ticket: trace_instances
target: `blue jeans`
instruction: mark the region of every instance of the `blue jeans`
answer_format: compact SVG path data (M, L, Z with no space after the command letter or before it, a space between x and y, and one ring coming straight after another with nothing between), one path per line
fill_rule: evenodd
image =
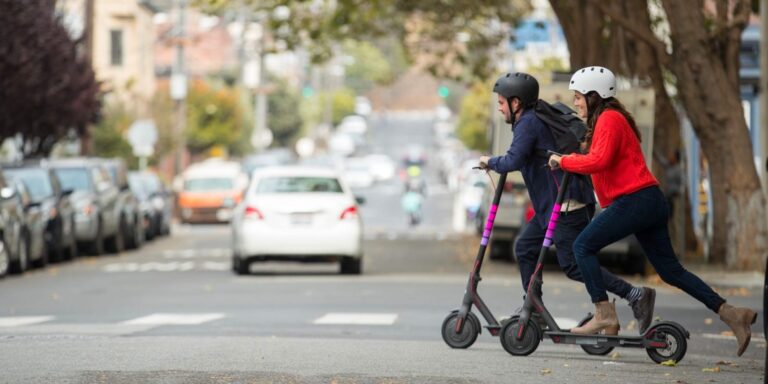
M608 300L604 281L596 255L602 248L631 234L635 235L648 259L661 278L669 284L679 288L704 304L716 313L725 300L698 277L685 269L678 260L672 247L667 226L669 212L665 197L657 186L652 186L618 198L591 222L578 237L573 245L576 259L585 281L586 288L594 303Z
M573 246L575 239L588 224L594 213L594 206L590 206L570 212L563 212L559 217L557 226L554 232L554 243L556 247L558 263L568 278L582 283L584 280L574 257ZM515 256L519 265L523 287L526 291L531 278L535 270L536 263L543 243L546 227L542 227L534 217L528 224L516 241L514 248ZM603 268L599 268L603 279L609 291L624 299L632 289L631 285Z

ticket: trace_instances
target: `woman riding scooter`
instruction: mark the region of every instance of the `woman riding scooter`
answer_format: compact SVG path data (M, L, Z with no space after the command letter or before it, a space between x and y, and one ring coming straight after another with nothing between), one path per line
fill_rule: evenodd
M646 166L640 144L641 137L633 118L616 98L616 81L612 71L602 67L589 67L578 70L572 77L568 89L575 91L574 102L580 116L587 119L586 155L550 156L550 166L579 174L590 174L601 206L605 208L578 236L573 246L576 259L587 289L596 308L596 314L592 320L580 327L572 328L571 333L592 334L605 330L605 334L617 334L619 326L614 304L609 302L596 253L604 247L631 234L636 236L653 267L664 281L679 288L704 304L713 311L732 329L738 344L737 356L741 356L750 342L751 324L755 322L757 314L751 309L732 306L698 277L685 269L678 260L672 247L667 226L669 211L665 198L659 187L658 182Z

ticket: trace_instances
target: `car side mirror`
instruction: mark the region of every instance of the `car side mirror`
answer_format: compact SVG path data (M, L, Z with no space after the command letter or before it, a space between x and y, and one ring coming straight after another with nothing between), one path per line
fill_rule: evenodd
M10 187L3 187L0 191L0 198L7 200L8 199L13 198L16 194L16 192L14 188Z
M67 196L71 195L74 191L74 189L66 189L61 192L61 196Z
M366 199L364 197L360 196L355 196L355 200L358 205L364 205L366 201Z

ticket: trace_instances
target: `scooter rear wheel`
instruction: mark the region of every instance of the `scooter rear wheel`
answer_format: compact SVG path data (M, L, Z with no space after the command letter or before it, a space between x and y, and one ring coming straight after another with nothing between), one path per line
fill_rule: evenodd
M508 353L517 356L527 356L534 352L537 348L541 339L541 330L538 324L534 321L529 319L519 340L517 337L520 323L519 317L515 316L507 321L502 328L500 335L500 340L503 347Z
M677 328L668 324L658 324L651 327L646 333L652 335L653 340L665 341L668 345L666 349L651 348L646 348L647 353L652 360L658 364L670 360L672 360L678 363L683 359L687 350L687 344L686 335Z
M582 344L581 347L587 354L592 355L598 356L602 356L606 355L612 351L613 351L614 347L608 346L603 347L586 345ZM587 322L592 319L593 315L590 313L582 319L578 324L578 326L583 326Z
M442 336L447 345L456 349L465 349L471 346L476 340L480 331L480 324L479 320L475 314L471 312L468 313L461 332L457 333L455 330L459 316L458 311L454 311L446 317L442 325Z

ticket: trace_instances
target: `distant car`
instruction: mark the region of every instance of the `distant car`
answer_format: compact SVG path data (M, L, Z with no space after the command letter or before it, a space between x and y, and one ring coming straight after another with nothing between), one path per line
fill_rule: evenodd
M271 149L255 154L247 156L242 160L243 173L249 176L257 169L269 166L287 165L295 161L294 156L291 151L286 148L278 148L274 149Z
M71 199L76 211L75 220L75 232L79 247L88 248L95 255L103 254L106 248L113 252L122 252L124 245L124 232L119 230L120 209L117 203L119 192L118 188L112 183L109 173L102 163L86 158L73 158L69 159L57 159L48 161L45 165L53 169L61 185L64 190L73 190Z
M129 184L139 200L142 213L145 221L144 226L145 234L148 239L156 237L170 234L171 223L172 219L173 202L172 193L168 190L160 179L157 174L150 172L129 172Z
M46 245L49 255L49 260L58 261L65 259L74 259L77 255L77 243L75 235L75 208L72 203L70 197L73 191L72 189L63 190L54 172L43 164L29 164L4 166L4 172L7 178L23 182L33 201L39 203L42 211L46 213L47 222L46 227Z
M346 183L351 188L366 188L371 186L375 183L375 178L368 162L365 158L348 158L345 162L344 169L342 177Z
M17 197L17 193L12 183L7 181L4 176L0 172L0 216L3 218L0 221L0 278L9 273L18 274L22 273L28 269L30 261L28 254L28 248L29 239L24 230L24 216L23 209Z
M22 208L23 225L22 234L26 241L26 251L31 265L40 268L46 266L48 262L48 254L46 246L46 231L48 211L43 211L41 207L41 203L34 201L24 183L20 181L13 181L12 183L16 189L15 197Z
M181 220L184 223L229 222L234 208L241 200L244 189L248 182L248 178L243 172L239 163L216 159L212 159L191 166L184 172L180 180L178 195L178 202Z
M358 213L358 203L362 203L362 199L356 199L336 171L315 167L294 166L267 168L255 172L242 202L236 209L231 225L232 231L233 269L236 274L248 274L251 262L277 260L304 261L339 261L341 274L360 274L362 270L363 244L362 239L362 221Z
M118 219L119 229L125 242L126 248L133 249L141 248L145 240L140 211L139 202L137 198L130 188L128 181L128 168L124 160L117 158L111 159L99 159L98 161L102 162L108 171L112 181L118 189L117 208L119 214Z
M389 156L382 154L371 154L364 158L369 167L370 172L374 177L376 181L384 181L392 179L396 173L396 166L393 160Z

